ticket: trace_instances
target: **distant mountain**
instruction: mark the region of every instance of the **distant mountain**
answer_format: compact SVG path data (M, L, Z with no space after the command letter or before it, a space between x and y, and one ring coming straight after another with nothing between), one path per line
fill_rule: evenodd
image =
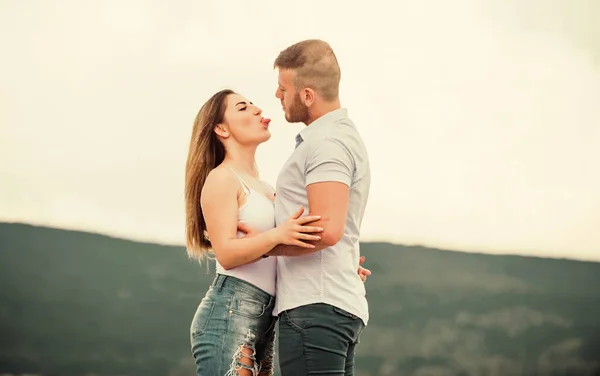
M498 375L600 375L600 263L513 256L500 256L463 253L379 243L363 243L361 249L373 274L366 283L372 318L357 351L357 375L477 376ZM189 324L196 307L214 276L214 267L210 272L187 258L183 248L133 242L99 235L16 224L0 224L0 374L181 376L195 374L189 347Z

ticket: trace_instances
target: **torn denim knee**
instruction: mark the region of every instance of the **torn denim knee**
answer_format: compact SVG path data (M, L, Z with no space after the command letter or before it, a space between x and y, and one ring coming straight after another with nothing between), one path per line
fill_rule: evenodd
M259 365L256 361L256 351L255 342L256 334L250 329L248 329L243 342L234 353L230 369L225 376L236 376L240 375L240 371L245 370L250 371L252 376L258 376L259 372Z
M261 360L260 365L260 373L264 375L274 375L274 357L275 353L274 348L274 341L270 341L267 345L265 351L265 359Z

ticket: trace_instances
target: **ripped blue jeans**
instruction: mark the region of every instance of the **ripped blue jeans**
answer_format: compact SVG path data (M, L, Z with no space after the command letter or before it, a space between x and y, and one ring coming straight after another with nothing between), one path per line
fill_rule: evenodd
M275 297L253 285L234 277L218 274L199 305L193 318L190 330L191 349L196 364L197 376L272 375L274 371L274 346L276 317L272 315L275 302Z

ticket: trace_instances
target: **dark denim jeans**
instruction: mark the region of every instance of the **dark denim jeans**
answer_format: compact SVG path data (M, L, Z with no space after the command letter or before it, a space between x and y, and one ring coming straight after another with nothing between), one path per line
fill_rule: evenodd
M218 376L243 374L254 375L271 375L274 369L273 362L276 317L272 316L275 300L273 296L255 286L237 278L218 274L196 310L190 329L190 334L192 353L195 360L198 376Z
M331 375L354 375L354 361L355 349L358 343L364 327L362 320L354 315L336 307L327 304L319 303L303 306L283 312L279 315L279 359L282 376Z

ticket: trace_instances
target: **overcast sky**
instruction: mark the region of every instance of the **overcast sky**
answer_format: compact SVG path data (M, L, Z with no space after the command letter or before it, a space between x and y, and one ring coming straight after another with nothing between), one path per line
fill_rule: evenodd
M258 162L262 178L274 186L281 165L293 150L294 137L303 125L286 123L275 95L276 74L271 65L280 50L300 40L319 37L332 44L342 67L341 100L362 134L369 149L373 173L370 199L363 223L363 238L462 250L600 260L600 25L600 5L593 0L484 0L374 1L364 2L318 1L158 1L4 0L0 2L0 221L14 221L99 232L139 240L184 244L184 170L192 124L199 107L212 93L229 86L256 103L272 121L272 139L259 149Z

